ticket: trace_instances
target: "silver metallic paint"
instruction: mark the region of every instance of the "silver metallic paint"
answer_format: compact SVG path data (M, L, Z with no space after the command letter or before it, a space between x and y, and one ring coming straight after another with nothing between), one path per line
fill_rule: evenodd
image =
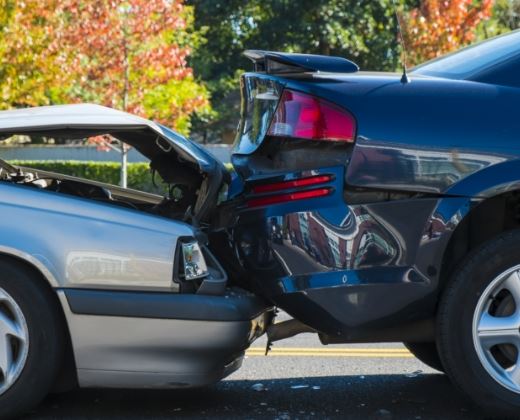
M194 236L194 231L190 226L183 223L104 203L64 195L26 186L1 183L0 188L0 249L26 260L40 269L53 287L72 287L176 291L176 284L172 282L174 253L179 236Z
M149 120L130 114L110 108L93 104L68 104L17 109L0 112L0 133L8 134L44 130L75 129L74 128L101 130L108 129L128 130L149 129L165 140L186 160L195 162L204 165L209 163L200 156L193 156L192 150L185 143L174 137L175 133L166 131L159 125Z
M58 292L70 330L79 382L82 387L133 387L173 388L205 385L216 381L240 367L243 352L252 340L251 329L255 324L255 320L249 321L223 322L160 319L81 315L72 313L63 291Z

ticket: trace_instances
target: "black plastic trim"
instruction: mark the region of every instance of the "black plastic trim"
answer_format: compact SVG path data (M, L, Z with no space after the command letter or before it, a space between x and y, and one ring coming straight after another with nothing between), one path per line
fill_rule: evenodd
M340 57L319 55L281 52L258 50L246 50L243 54L255 64L255 71L265 71L269 74L273 74L297 72L319 72L342 73L354 73L359 71L359 67L353 62L347 59ZM287 66L270 66L269 61L281 64Z
M60 289L64 292L72 312L76 314L88 315L167 319L175 319L205 321L248 321L255 318L271 308L263 300L244 291L235 289L227 292L226 295L220 296L146 292L102 290L80 289Z

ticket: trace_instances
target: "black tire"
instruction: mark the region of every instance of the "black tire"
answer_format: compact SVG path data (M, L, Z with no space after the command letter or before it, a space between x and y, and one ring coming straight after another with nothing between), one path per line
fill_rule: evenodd
M62 359L64 346L63 320L57 306L57 299L53 291L41 285L41 280L36 278L33 272L20 263L6 259L0 259L0 288L7 292L16 303L21 311L26 322L29 340L27 356L20 374L14 383L4 392L0 396L0 419L12 418L29 410L39 403L48 393L54 382Z
M473 401L494 416L511 416L518 417L520 413L520 393L516 393L499 383L484 367L478 356L476 346L473 341L473 319L480 297L497 276L520 264L520 230L514 230L501 235L473 251L460 265L451 278L442 296L437 317L437 344L441 360L446 372L454 384Z
M444 368L441 361L437 348L436 343L413 343L405 342L404 345L413 355L423 363L432 368L439 371L444 373Z

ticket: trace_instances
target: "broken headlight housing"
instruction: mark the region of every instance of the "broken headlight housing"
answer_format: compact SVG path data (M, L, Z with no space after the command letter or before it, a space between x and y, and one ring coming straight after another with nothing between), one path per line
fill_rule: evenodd
M209 273L206 262L199 244L197 241L191 241L189 242L183 242L181 246L184 279L188 281L202 278L207 276Z

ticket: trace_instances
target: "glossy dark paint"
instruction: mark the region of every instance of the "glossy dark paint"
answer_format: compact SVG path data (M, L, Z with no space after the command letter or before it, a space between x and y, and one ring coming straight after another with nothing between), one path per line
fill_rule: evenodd
M316 75L312 77L284 78L261 74L245 74L243 84L252 83L294 89L324 98L349 110L357 120L357 140L344 165L301 172L262 173L247 167L247 163L260 149L269 121L264 121L256 137L236 144L233 160L244 179L246 194L254 184L299 178L308 174L335 174L333 195L324 199L314 199L271 206L264 209L237 208L236 224L233 233L235 250L243 271L260 293L298 319L319 331L325 342L395 340L433 341L433 329L423 324L434 317L439 295L446 280L441 278L448 245L454 232L471 210L485 199L520 188L520 89L469 81L413 76L410 84L401 84L399 74L358 73L347 75ZM349 204L342 195L345 188L410 192L410 198L362 204Z
M344 73L356 72L360 69L355 63L342 57L294 53L277 52L258 50L246 50L243 54L254 62L256 71L264 70L270 74L293 72L321 72ZM271 63L275 63L274 67Z
M278 83L288 88L303 91L324 98L349 110L357 120L357 138L345 181L352 186L441 193L454 184L473 173L492 165L517 158L520 153L520 89L474 82L417 76L408 84L401 84L399 74L378 74L358 73L350 75L315 76L309 80L299 80L263 75L245 75L243 84L259 83L256 79L269 80L270 84ZM257 150L260 140L254 137L246 148L246 141L236 145L233 153L250 154ZM267 131L268 120L262 128ZM263 138L264 132L260 132L258 137Z
M263 209L241 209L233 233L233 238L241 266L260 293L298 319L326 335L353 341L371 330L378 331L382 328L409 324L430 318L434 310L439 279L439 261L451 233L470 206L468 199L459 197L411 199L359 205L347 205L341 193L344 167L317 169L312 174L336 174L332 185L337 192L327 199L315 199L270 206ZM308 176L310 171L283 175L285 180ZM273 182L281 180L278 175L268 181ZM251 184L259 182L256 178L250 180Z

